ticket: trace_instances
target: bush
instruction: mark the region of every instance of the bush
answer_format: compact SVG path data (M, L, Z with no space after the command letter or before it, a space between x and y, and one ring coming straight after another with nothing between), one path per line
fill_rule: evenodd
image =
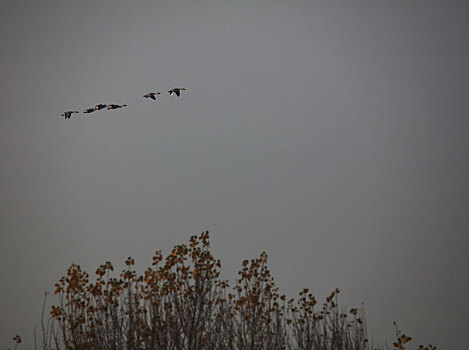
M140 276L133 270L134 260L129 257L125 262L126 267L117 278L113 276L113 266L109 261L97 268L95 281L91 283L89 274L74 264L69 267L66 274L54 287L59 302L51 307L49 320L43 323L43 348L47 350L56 349L130 349L173 349L184 350L222 349L235 350L326 349L330 350L371 349L368 341L363 307L347 309L338 305L339 289L334 290L322 305L318 305L315 297L305 287L296 298L287 300L286 295L281 295L267 266L267 254L263 253L256 259L244 260L233 287L229 287L228 281L220 279L220 262L211 255L209 248L209 233L205 232L198 236L191 236L188 245L177 245L167 257L163 258L161 251L156 251L151 265ZM411 338L399 333L396 348L402 349Z

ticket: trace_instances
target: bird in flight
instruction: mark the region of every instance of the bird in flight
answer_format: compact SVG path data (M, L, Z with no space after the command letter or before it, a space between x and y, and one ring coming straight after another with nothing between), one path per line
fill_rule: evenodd
M125 104L119 105L113 104L109 104L108 106L107 104L107 108L108 110L122 108L128 106Z
M99 104L95 106L95 110L99 110L103 109L107 107L107 105L103 104Z
M86 114L92 113L98 110L106 109L108 110L119 109L128 106L125 104L118 105L116 104L99 104L91 108L87 108L82 112ZM174 88L168 91L170 96L175 95L180 98L181 91L185 91L185 88ZM161 95L161 92L149 92L142 96L145 98L150 98L157 102L157 95ZM73 113L79 113L79 111L67 111L60 114L66 119L70 119Z
M157 100L156 95L162 94L159 92L150 92L142 96L145 98L150 98L154 100Z
M173 94L176 94L179 98L180 94L180 91L183 90L187 90L184 88L174 88L172 89L167 92L171 95L170 96Z
M63 115L65 119L70 119L73 113L79 113L79 111L68 111L64 112L61 115L62 117Z

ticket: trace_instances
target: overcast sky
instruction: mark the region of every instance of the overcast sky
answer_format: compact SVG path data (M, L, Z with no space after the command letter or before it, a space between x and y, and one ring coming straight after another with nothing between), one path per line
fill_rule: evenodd
M22 349L32 349L34 324L39 326L43 292L51 289L71 263L78 263L92 274L98 265L110 259L120 271L127 256L135 257L140 272L151 263L152 252L186 242L190 235L210 230L213 254L222 260L223 277L233 280L242 260L267 251L272 271L281 290L291 296L307 285L321 301L338 286L342 303L352 307L365 303L370 335L377 341L394 340L393 320L414 340L412 348L423 342L438 345L442 350L467 348L469 316L469 229L469 1L361 1L187 0L135 1L76 1L3 1L0 6L0 165L0 348L12 347L11 338L18 333L24 338ZM59 116L64 110L82 110L100 103L128 104L126 109L74 115L69 121ZM142 98L147 91L163 91L158 103ZM186 87L179 99L166 93L172 87Z

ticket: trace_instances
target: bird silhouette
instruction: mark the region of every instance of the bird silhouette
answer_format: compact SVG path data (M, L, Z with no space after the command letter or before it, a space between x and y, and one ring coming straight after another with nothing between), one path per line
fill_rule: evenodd
M174 94L176 94L179 98L180 94L180 91L183 90L187 90L184 88L174 88L170 90L167 92L171 95L170 96Z
M107 105L103 104L99 104L95 106L95 110L99 110L103 109L107 107Z
M63 115L65 119L70 119L73 113L79 113L79 111L68 111L64 112L61 115L62 117Z
M108 110L122 108L128 106L125 104L119 105L113 104L109 104L108 106L107 104L107 108Z
M145 98L150 98L156 101L157 100L156 95L162 94L159 92L150 92L142 96Z

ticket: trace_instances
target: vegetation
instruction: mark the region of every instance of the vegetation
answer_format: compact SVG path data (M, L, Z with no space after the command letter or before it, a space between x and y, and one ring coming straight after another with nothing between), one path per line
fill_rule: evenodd
M300 291L296 299L287 299L285 295L281 295L267 266L267 256L264 252L256 259L243 261L234 286L230 287L228 281L220 279L220 262L211 255L209 248L209 233L205 232L198 236L192 236L187 244L177 245L165 259L160 251L155 252L152 265L139 275L133 270L134 260L129 257L125 262L126 267L121 273L119 278L113 277L113 266L109 261L97 268L95 281L90 281L90 275L74 264L69 267L66 274L55 286L58 303L52 306L49 319L42 323L42 348L47 350L58 349L117 349L162 349L193 350L216 349L241 350L314 350L347 350L351 349L366 350L373 348L368 341L363 307L347 309L339 306L338 299L339 289L334 290L321 305L306 287ZM412 339L401 333L396 324L397 341L394 345L395 349L402 349ZM420 346L420 350L433 350L437 348ZM17 346L21 339L17 335L14 339Z

